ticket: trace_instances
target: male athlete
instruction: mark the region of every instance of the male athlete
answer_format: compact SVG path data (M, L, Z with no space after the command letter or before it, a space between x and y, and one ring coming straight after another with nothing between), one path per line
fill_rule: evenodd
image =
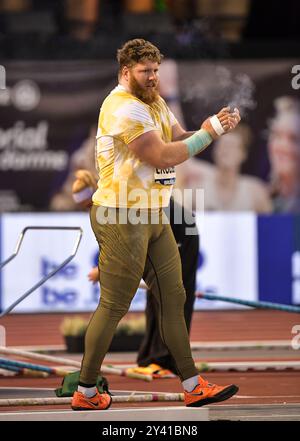
M240 120L239 112L236 108L232 113L228 107L224 108L216 115L205 120L197 132L187 132L180 126L162 98L158 95L158 71L162 56L157 47L142 39L129 40L118 52L119 72L119 84L104 101L100 111L97 136L97 163L99 174L98 188L93 196L93 204L90 215L92 228L100 247L99 260L101 299L87 329L78 390L74 393L71 406L75 410L107 409L111 403L111 397L107 394L100 394L95 386L98 373L119 321L127 312L141 279L143 278L158 302L159 326L161 337L173 358L183 387L186 406L199 406L228 399L239 390L236 385L220 386L209 383L200 376L192 358L188 334L184 318L185 291L183 286L180 257L177 245L163 208L168 205L175 177L175 166L204 150L213 140L236 127Z

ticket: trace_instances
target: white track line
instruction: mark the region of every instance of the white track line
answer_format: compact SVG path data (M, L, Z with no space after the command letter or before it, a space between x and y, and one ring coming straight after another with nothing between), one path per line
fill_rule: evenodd
M198 348L200 349L213 350L217 350L248 349L254 349L291 348L291 340L250 340L248 341L226 341L222 342L218 341L207 342L197 341L192 341L191 344L192 349L194 350Z
M231 398L236 399L264 399L283 398L281 399L288 398L299 398L300 401L300 395L267 395L269 396L261 395L263 396L258 395L254 396L244 395L235 395ZM7 390L26 391L28 390L33 391L31 390L38 391L54 391L54 388L47 388L25 387L7 387L3 386L5 387L0 387L0 391L3 390ZM110 392L113 394L117 395L121 393L124 394L157 394L161 394L164 392L144 391L121 390L111 390Z
M291 340L250 340L248 341L192 341L191 344L192 349L198 348L203 349L221 350L232 349L247 349L254 348L252 349L281 348L291 348ZM63 344L59 345L47 345L15 346L11 346L11 348L30 351L45 352L57 352L66 351L66 346Z
M270 361L222 361L218 362L202 361L196 362L196 366L204 372L203 367L207 368L208 373L210 368L212 372L213 371L242 371L242 372L250 370L253 371L263 371L269 369L276 370L280 371L288 369L300 370L300 360L289 360L285 361L279 360L274 360ZM124 369L135 367L137 365L134 363L116 364L119 368Z
M235 362L237 361L227 362L211 362L205 363L211 369L216 371L227 371L231 370L238 371L245 371L250 370L260 371L268 369L273 369L278 371L288 369L293 369L297 370L300 369L300 361L277 361L243 361ZM198 364L201 368L202 363L196 363L196 367Z
M104 411L76 411L76 412L67 410L63 411L25 412L6 412L0 413L0 421L54 421L106 421L104 422L111 421L208 421L208 416L209 412L208 408L200 409L187 408L183 406L171 406L173 407L138 408L116 409L112 409Z

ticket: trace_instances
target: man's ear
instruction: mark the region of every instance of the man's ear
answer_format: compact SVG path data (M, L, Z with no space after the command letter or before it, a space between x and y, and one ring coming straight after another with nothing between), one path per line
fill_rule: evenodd
M126 79L128 82L129 76L129 68L126 66L125 65L122 69L122 77Z

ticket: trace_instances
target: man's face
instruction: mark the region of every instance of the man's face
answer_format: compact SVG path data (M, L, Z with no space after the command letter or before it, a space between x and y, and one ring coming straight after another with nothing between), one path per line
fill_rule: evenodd
M141 100L147 104L150 104L157 101L159 94L158 90L159 78L158 70L159 66L157 62L146 60L136 64L132 67L128 69L128 82L131 93Z

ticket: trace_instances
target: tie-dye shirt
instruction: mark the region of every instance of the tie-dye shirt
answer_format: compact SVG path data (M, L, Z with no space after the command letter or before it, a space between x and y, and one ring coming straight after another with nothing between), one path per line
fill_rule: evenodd
M119 85L105 98L100 111L96 141L96 163L99 175L98 188L93 197L93 204L110 207L160 208L168 205L172 189L172 185L175 181L175 168L171 167L167 169L158 169L140 160L128 147L132 141L148 131L158 131L163 141L169 143L172 139L172 128L177 122L174 116L162 98L149 106L125 90L123 86Z

